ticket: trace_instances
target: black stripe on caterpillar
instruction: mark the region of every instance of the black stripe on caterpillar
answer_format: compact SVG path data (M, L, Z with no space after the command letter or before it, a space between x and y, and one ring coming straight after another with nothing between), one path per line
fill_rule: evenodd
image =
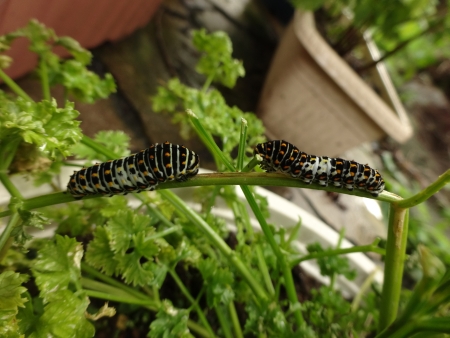
M127 193L154 190L158 184L168 181L185 181L189 178L196 175L199 169L199 158L197 154L182 145L177 145L166 142L162 144L156 143L148 148L130 156L120 159L109 161L76 171L70 178L67 188L67 192L73 195L75 199L80 199L85 196L90 195L100 194L111 196L118 194L126 195Z
M378 170L351 160L347 160L339 158L332 158L325 156L321 156L309 155L301 151L291 143L283 140L275 140L259 144L255 147L254 154L258 154L263 158L260 167L267 172L273 172L278 171L289 174L294 178L298 178L307 183L318 182L320 185L325 186L332 184L337 187L344 187L351 191L355 188L366 191L376 197L385 189L385 183Z

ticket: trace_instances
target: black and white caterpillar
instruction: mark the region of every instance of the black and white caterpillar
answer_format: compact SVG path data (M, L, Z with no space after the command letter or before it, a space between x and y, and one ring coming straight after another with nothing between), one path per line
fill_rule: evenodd
M107 161L75 172L71 177L67 186L67 191L74 196L77 200L87 195L101 194L110 196L118 194L126 194L131 192L150 191L155 189L158 184L168 181L185 181L189 178L197 174L199 169L199 156L194 152L181 145L177 145L166 142L162 144L156 143L148 148L130 156L120 159Z
M318 182L320 185L325 186L332 184L337 187L343 186L351 191L355 188L367 191L376 197L385 189L385 183L378 170L351 160L347 160L339 158L332 158L325 156L321 156L309 155L301 151L289 142L282 140L276 140L259 144L255 147L254 154L258 154L263 158L260 167L268 172L273 172L278 171L290 174L292 177L300 179L307 183Z

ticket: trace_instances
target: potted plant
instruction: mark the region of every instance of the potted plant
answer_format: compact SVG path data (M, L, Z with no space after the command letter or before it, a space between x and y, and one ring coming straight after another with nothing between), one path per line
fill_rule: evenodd
M127 141L116 133L102 135L93 140L82 136L74 119L77 115L68 102L64 108L54 107L50 101L34 102L4 74L0 73L15 95L2 94L2 106L8 114L1 115L1 132L0 152L3 168L0 179L12 197L6 211L0 212L0 217L10 216L0 236L0 255L4 267L0 274L0 308L3 312L0 332L5 335L13 334L91 337L97 332L107 335L148 333L151 337L174 336L190 337L192 332L203 337L222 335L228 337L258 334L281 336L325 334L330 331L341 333L367 330L367 320L374 311L374 293L363 302L357 300L351 305L328 285L322 287L300 305L291 268L306 259L319 259L333 287L337 275L348 272L340 255L352 252L385 251L375 245L356 248L339 247L327 250L315 244L307 256L291 247L300 224L289 233L282 227L270 226L265 201L249 185L276 185L342 191L335 187L320 187L274 173L249 173L259 161L255 157L244 167L246 148L262 134L256 119L234 123L233 116L241 117L234 108L227 107L215 90L195 90L172 80L170 88L161 88L155 104L175 109L176 104L190 98L205 110L198 109L199 115L207 111L212 114L215 107L227 113L228 127L191 112L187 115L193 129L211 152L222 172L201 174L184 182L162 182L158 187L158 193L136 194L137 209L130 209L124 196L105 198L98 194L85 196L78 202L79 194L58 192L25 199L6 173L15 155L24 155L25 150L17 151L23 142L36 146L34 159L52 155L59 166L63 160L57 153L82 140L83 147L75 151L84 158L105 160L121 157ZM445 302L447 280L437 260L424 250L424 261L437 268L426 271L426 278L402 317L390 326L396 314L407 230L406 209L419 203L442 187L450 174L445 174L428 190L408 200L384 191L378 199L391 203L391 218L386 255L387 259L380 329L380 336L407 329L410 317L422 320L422 329L426 329L437 305ZM239 63L225 58L231 55L230 45L222 33L210 35L201 31L194 34L194 43L205 51L199 69L207 74L209 82L214 79L232 80L241 72ZM53 207L45 214L58 222L58 234L51 239L29 241L25 227L42 227L48 220L34 208ZM235 237L228 238L225 223L213 213L215 202L220 196L233 214L237 231ZM197 213L169 188L204 186L198 196L202 207ZM237 142L237 158L220 148L211 135L216 132ZM237 196L234 185L238 184L263 232L255 232L245 205ZM41 180L50 179L48 170L40 174ZM345 192L368 197L366 191ZM69 201L64 209L51 206ZM45 85L47 72L41 70L40 74ZM117 310L121 313L113 322L110 318ZM78 184L84 190L80 171ZM118 179L118 173L104 173ZM218 68L217 62L231 67ZM29 249L27 256L19 248ZM417 308L417 299L424 306ZM52 116L46 113L53 107ZM374 330L373 320L368 327ZM84 71L77 76L88 76Z
M386 102L333 50L316 29L313 12L297 10L285 32L275 54L261 93L257 112L267 127L267 134L274 139L285 138L296 144L302 145L302 150L315 154L325 154L336 156L360 143L376 140L386 135L401 143L407 140L412 134L412 128L398 97L382 64L377 65L383 74L381 83L388 88L387 93L390 101ZM371 42L370 46L372 53L376 53L376 48Z

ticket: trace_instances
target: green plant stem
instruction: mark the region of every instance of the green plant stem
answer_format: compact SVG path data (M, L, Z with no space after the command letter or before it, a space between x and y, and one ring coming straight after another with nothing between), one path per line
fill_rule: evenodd
M22 140L20 137L14 137L0 145L0 181L5 187L7 189L11 196L21 199L23 199L23 197L18 189L14 185L7 174L8 169L15 156L17 149L20 144Z
M364 281L354 298L351 304L351 311L355 313L358 309L361 303L363 295L365 294L367 290L369 290L372 284L376 274L379 270L378 268L375 268Z
M249 172L261 162L256 158L254 156L249 163L240 171L243 172Z
M438 179L426 188L417 194L411 197L397 202L397 206L401 208L410 208L417 205L422 203L428 199L435 194L450 182L450 169L441 175L440 175Z
M8 222L8 223L3 231L0 236L0 252L3 256L5 255L4 250L8 250L9 246L7 246L8 241L11 235L12 230L16 227L20 219L19 213L18 212L14 212Z
M269 270L265 261L262 249L260 245L256 245L256 249L255 247L257 257L258 265L259 268L261 272L267 290L271 296L275 296L275 289L272 282L270 275Z
M80 280L82 287L93 291L97 291L109 294L109 295L117 297L121 297L125 299L134 299L137 301L141 301L146 303L144 304L150 304L154 309L158 309L160 304L154 302L146 296L142 295L138 297L120 288L96 281L88 278L82 277Z
M304 326L304 322L297 296L291 270L287 263L285 255L281 251L265 218L262 214L250 190L247 186L240 186L249 204L255 215L268 242L277 258L277 261L283 274L285 286L290 304L294 309L294 315L299 328Z
M237 160L237 164L236 168L238 172L242 171L245 154L246 143L248 126L247 122L243 117L241 120L241 131L239 143Z
M42 88L43 94L44 99L50 101L51 99L50 87L49 82L47 65L44 59L40 57L39 66L39 73L41 81Z
M147 205L148 210L157 217L160 222L170 229L176 227L180 228L181 227L177 226L171 222L164 216L162 212L150 205Z
M6 173L0 172L0 181L4 186L13 198L14 197L15 197L21 200L23 200L23 197L19 190L16 187L11 181L9 177Z
M177 225L172 226L174 227L169 228L159 231L148 237L146 237L145 241L153 241L158 238L162 238L172 233L177 232L182 230L182 227Z
M268 297L264 290L256 280L248 268L235 253L211 227L195 212L191 209L177 196L172 192L168 190L160 191L161 196L170 202L175 207L177 212L197 226L203 231L210 241L230 262L239 272L242 278L244 278L255 294L255 296L263 301L267 301Z
M383 332L376 336L376 338L399 338L416 336L415 334L419 333L423 333L422 337L429 337L433 333L437 333L439 332L445 334L450 332L450 321L447 316L438 318L412 319L400 326L394 328L394 330L387 330Z
M295 226L291 229L288 239L286 241L286 247L290 247L291 243L296 239L298 238L298 236L302 223L302 221L300 217L299 220Z
M0 160L1 158L0 167L0 172L6 172L8 169L13 160L19 146L22 141L22 138L18 136L14 137L13 137L2 144L0 146Z
M87 296L94 298L123 303L139 305L143 306L154 312L157 312L159 307L155 307L152 301L138 299L131 297L120 297L106 293L97 291L89 290L83 290ZM209 332L204 328L191 320L188 320L187 325L190 329L202 337L208 338L211 337Z
M17 95L25 100L30 101L34 101L17 85L1 68L0 70L0 79L2 79L5 84Z
M102 145L85 135L84 134L81 140L81 143L102 154L108 158L111 159L117 158L121 156L119 156Z
M324 187L317 184L307 184L299 180L291 178L285 175L270 173L234 173L219 173L201 174L185 182L167 182L157 186L157 190L162 191L165 189L172 189L188 187L201 186L236 185L278 186L312 189L315 190L321 190L375 199L388 202L399 202L402 198L394 194L385 191L376 198L365 192L358 190L350 191L332 186ZM23 210L30 210L47 206L76 201L70 194L58 193L53 193L24 200L23 205ZM0 218L11 215L11 210L0 212ZM105 196L99 195L91 195L83 198L83 200L94 198L100 198Z
M337 245L336 246L336 250L339 250L341 245L342 245L342 241L345 235L345 228L342 228L339 232L339 236ZM337 273L335 272L334 271L330 277L330 283L329 285L331 289L334 289L334 286L336 278Z
M355 246L350 248L338 249L327 250L322 252L313 253L306 255L302 256L299 258L292 258L290 261L290 266L294 266L299 264L304 261L320 258L353 253L362 252L372 252L377 253L381 255L385 255L385 250L377 246L379 241L379 238L372 243L368 245L360 246Z
M202 310L195 299L192 296L189 292L189 291L185 286L173 268L170 268L168 271L171 276L172 277L183 294L189 301L195 309L197 314L198 315L201 322L209 333L211 338L216 336L204 314Z
M225 315L225 311L224 306L220 305L214 307L217 317L219 321L222 332L225 337L226 338L233 338L233 336L230 328L230 324L228 320Z
M124 284L111 277L107 276L86 264L86 263L82 262L81 265L81 269L83 272L88 274L95 278L115 287L115 288L120 289L127 293L132 295L137 298L142 299L147 299L148 297L144 294L140 292L135 289Z
M84 289L84 292L87 296L106 300L111 301L116 301L116 302L132 304L145 306L153 311L158 311L158 310L154 305L152 301L139 299L132 297L126 297L114 295L108 293L97 291Z
M202 92L204 92L205 93L209 88L214 78L215 74L213 73L209 75L206 80L202 88Z
M230 302L228 306L228 308L232 323L233 323L234 333L234 337L241 338L243 338L244 337L239 320L236 310L234 302Z
M197 116L188 108L186 111L189 117L193 127L199 136L216 160L216 164L218 160L219 162L224 164L227 170L234 172L237 170L234 167L225 156L224 154L217 145L211 135L206 130L200 122Z
M391 324L395 319L397 315L400 297L404 265L406 257L406 246L408 230L408 223L409 215L408 210L391 204L390 207L388 233L387 238L385 262L384 279L381 300L379 326L379 332L381 332Z

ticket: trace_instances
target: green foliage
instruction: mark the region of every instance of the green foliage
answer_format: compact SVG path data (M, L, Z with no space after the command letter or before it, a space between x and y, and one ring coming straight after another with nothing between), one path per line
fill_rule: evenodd
M27 298L22 296L27 290L22 284L28 280L28 276L10 271L1 272L0 274L0 335L4 337L20 337L20 331L16 316L19 312L19 308L24 308L25 304L28 300Z
M27 26L14 32L8 34L1 39L0 43L3 47L0 51L9 49L12 42L19 37L24 37L28 39L30 43L29 49L39 56L40 64L38 71L39 76L48 80L50 86L61 84L68 93L73 95L79 100L85 102L92 103L101 98L105 98L115 91L115 84L111 74L106 74L104 79L100 79L96 74L88 70L86 66L90 64L92 57L91 53L87 50L81 47L78 42L69 37L58 37L53 30L46 27L42 24L35 20L31 20ZM62 60L51 50L56 46L62 46L72 55L73 59L67 60Z
M39 212L32 212L25 210L19 210L19 212L22 222L20 225L13 229L11 236L14 237L15 241L19 246L23 246L26 242L32 238L32 237L25 232L25 227L33 227L43 230L44 226L50 223L49 219L45 217Z
M244 72L241 63L231 57L232 48L229 38L221 32L208 34L203 30L193 32L193 44L204 53L197 66L197 70L209 77L202 91L182 84L178 78L170 79L166 85L158 87L157 94L152 100L152 107L155 112L167 112L173 114L172 122L180 124L182 137L188 138L192 129L190 125L188 116L183 112L190 108L201 121L207 132L220 140L220 144L225 155L231 160L230 154L238 146L242 118L247 119L248 125L247 138L246 142L247 146L246 151L252 154L252 146L263 141L264 128L261 121L252 113L244 113L238 108L228 106L220 92L214 89L207 90L211 79L233 87L238 76L243 76Z
M215 82L218 82L229 88L234 88L237 78L245 76L245 71L242 62L232 58L232 44L227 34L220 31L208 34L205 29L193 31L193 37L192 41L197 50L203 53L196 67L197 72L206 76Z
M120 156L125 156L129 155L129 143L130 139L128 135L121 131L100 131L95 135L94 140L112 152ZM108 158L94 149L84 144L79 143L70 149L78 158L91 160L106 161L111 159Z
M101 199L83 200L78 203L73 203L61 208L47 208L44 213L49 218L57 222L58 226L57 233L70 235L72 237L91 234L95 227L106 224L107 220L114 215L119 210L125 210L127 207L127 201L123 196L118 196L111 199Z
M305 316L313 329L317 337L351 337L356 333L363 337L376 330L378 324L376 315L371 308L375 307L373 294L369 294L365 299L364 306L356 310L353 310L350 303L346 300L333 289L327 286L323 286L318 289L311 292L312 296L311 300L307 301L302 304L305 312Z
M0 143L5 143L10 142L15 139L19 139L35 146L42 152L53 158L59 153L65 156L70 155L70 148L75 144L79 142L82 136L79 127L80 122L75 120L79 113L74 108L74 104L67 101L64 108L58 108L55 100L50 101L32 102L19 98L14 99L0 91L0 106L3 107L0 117Z
M167 337L174 337L187 338L194 337L189 331L187 326L187 322L189 317L189 311L175 308L170 301L166 300L160 305L162 305L160 309L157 314L157 319L153 321L150 327L151 330L148 336L152 338Z
M333 255L317 258L317 262L320 268L320 271L323 276L329 276L331 277L337 274L341 274L350 280L354 279L356 276L356 272L349 267L348 260L344 257ZM333 249L324 250L320 244L316 242L307 246L308 253L318 253L327 251L331 253Z
M447 5L437 1L391 1L387 0L375 1L351 1L345 0L337 1L323 0L319 1L303 0L291 0L295 7L305 10L314 10L323 9L326 17L326 37L341 55L355 50L358 55L358 45L362 42L362 38L355 38L355 33L359 34L370 32L380 49L386 53L393 52L387 60L395 79L399 81L407 80L421 69L432 65L450 56L450 36L449 32L450 24L447 13Z

